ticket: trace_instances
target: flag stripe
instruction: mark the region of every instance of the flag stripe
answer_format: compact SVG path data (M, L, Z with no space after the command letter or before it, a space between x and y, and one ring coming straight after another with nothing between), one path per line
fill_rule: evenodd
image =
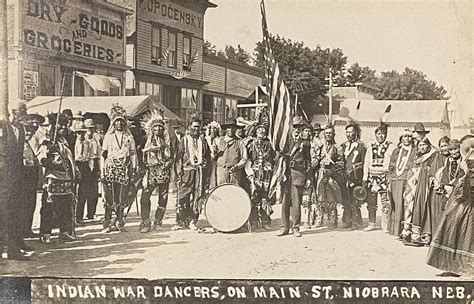
M262 26L264 45L265 49L264 53L265 69L265 73L267 80L267 95L269 102L269 118L270 122L269 137L275 150L282 153L289 153L291 125L293 114L288 90L284 82L278 65L272 51L270 43L270 36L268 32L264 3L262 0L261 4L262 22Z

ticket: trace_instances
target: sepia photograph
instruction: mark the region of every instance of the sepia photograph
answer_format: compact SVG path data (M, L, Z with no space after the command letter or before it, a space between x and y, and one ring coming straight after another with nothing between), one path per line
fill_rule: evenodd
M469 0L115 0L0 0L0 302L28 303L157 303L239 303L243 302L276 303L474 303L474 201L473 2Z

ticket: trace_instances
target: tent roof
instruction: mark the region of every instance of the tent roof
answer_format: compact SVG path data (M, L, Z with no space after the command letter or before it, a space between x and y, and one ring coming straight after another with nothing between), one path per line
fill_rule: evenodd
M136 117L155 107L163 110L165 118L171 121L179 122L181 119L158 101L156 96L148 95L142 95L138 96L85 96L63 97L62 102L62 109L70 109L74 112L78 111L94 113L104 113L109 114L113 104L119 103L125 109L127 114L131 117ZM56 112L58 109L60 97L58 96L39 96L27 103L28 110L33 113L36 112L45 116L48 112Z
M359 122L370 123L379 123L382 116L388 105L391 105L391 110L386 121L390 124L400 124L421 122L427 125L448 125L449 121L447 109L447 102L443 100L360 100L360 105L359 110L356 109L359 102L357 99L346 99L341 104L340 112L335 120L346 121L349 117Z

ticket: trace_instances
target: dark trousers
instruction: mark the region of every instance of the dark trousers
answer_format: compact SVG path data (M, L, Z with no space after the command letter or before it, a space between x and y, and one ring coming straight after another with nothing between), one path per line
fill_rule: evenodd
M105 219L103 224L104 228L110 227L118 224L118 228L124 227L124 210L127 204L128 196L128 187L117 183L104 183L105 205ZM113 212L115 212L116 217L114 221L112 221Z
M289 182L283 184L281 188L282 196L281 198L282 202L281 227L286 230L289 230L290 206L291 208L291 215L293 223L292 229L298 230L301 223L301 205L304 187L305 186L297 186L291 183L291 179Z
M23 227L21 230L23 234L23 237L26 237L31 231L34 214L36 206L37 194L37 188L39 176L38 175L39 167L24 167L21 188L22 188L21 195L21 205L20 209L22 214L21 220Z
M271 218L269 213L271 209L269 210L265 210L269 207L269 202L267 202L265 197L268 195L263 191L257 191L252 198L252 203L251 212L249 217L249 221L251 225L256 226L260 223L262 225L271 225Z
M76 212L76 221L83 220L85 207L87 202L87 218L91 219L94 217L98 200L98 182L97 184L98 165L93 167L93 170L90 169L88 162L77 162L78 167L81 174L81 181L78 186L78 200Z
M8 254L14 254L19 253L23 240L22 233L21 208L19 208L20 200L18 199L20 195L20 186L16 183L19 182L18 176L8 172L0 172L0 248L0 252L3 251L3 245L8 245ZM21 170L21 167L16 169Z
M49 199L47 193L43 193L42 202L40 213L41 218L40 231L41 234L51 234L52 229L56 226L53 218L56 213L56 220L59 227L61 233L67 232L72 233L72 220L73 198L73 194L57 195L53 195Z
M196 170L184 170L181 179L181 184L178 190L178 199L176 208L177 216L177 225L188 226L190 222L197 223L199 216L199 197L195 198L194 196L197 194L196 183L197 174Z
M143 189L140 202L141 206L141 218L144 223L149 221L151 206L151 202L150 198L155 188L157 188L158 194L158 206L156 210L154 219L155 223L161 225L166 209L168 198L169 182L165 182L157 185L148 185L148 188Z
M343 191L342 195L343 199L343 215L342 220L344 224L362 225L362 219L361 215L360 206L362 202L357 200L353 196L353 188L356 186L361 185L361 182L353 186L349 186L341 187L341 191Z
M96 211L99 195L99 187L98 182L100 169L99 164L99 159L95 159L94 162L94 166L91 172L91 178L89 186L89 190L87 193L87 218L89 219L93 219L96 213Z

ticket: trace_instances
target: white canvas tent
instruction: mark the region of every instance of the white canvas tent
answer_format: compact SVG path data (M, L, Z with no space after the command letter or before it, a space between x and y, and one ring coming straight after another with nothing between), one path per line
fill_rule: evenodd
M394 143L398 143L399 136L403 130L413 128L414 124L421 121L429 132L428 137L434 145L438 145L438 140L444 135L450 136L450 122L448 117L447 104L446 100L368 100L346 99L341 104L340 113L337 115L333 115L333 120L336 127L336 142L340 143L346 140L345 129L348 120L352 119L356 121L360 124L362 132L361 141L368 142L374 140L374 131L379 124L384 112L389 105L391 105L391 110L387 118L387 123L389 124L388 139ZM318 122L322 125L326 124L326 119L324 115L317 115L313 118L313 122ZM356 109L360 101L359 110Z
M122 106L130 117L136 117L154 108L163 109L165 118L172 124L176 124L182 120L179 117L168 109L162 103L157 100L157 96L147 95L143 95L141 96L105 96L101 97L97 96L85 96L63 97L62 102L62 109L70 109L74 112L81 111L84 113L104 113L109 114L113 104L117 103ZM28 111L31 113L37 113L43 115L53 112L57 112L58 110L60 98L59 96L39 96L27 103Z

